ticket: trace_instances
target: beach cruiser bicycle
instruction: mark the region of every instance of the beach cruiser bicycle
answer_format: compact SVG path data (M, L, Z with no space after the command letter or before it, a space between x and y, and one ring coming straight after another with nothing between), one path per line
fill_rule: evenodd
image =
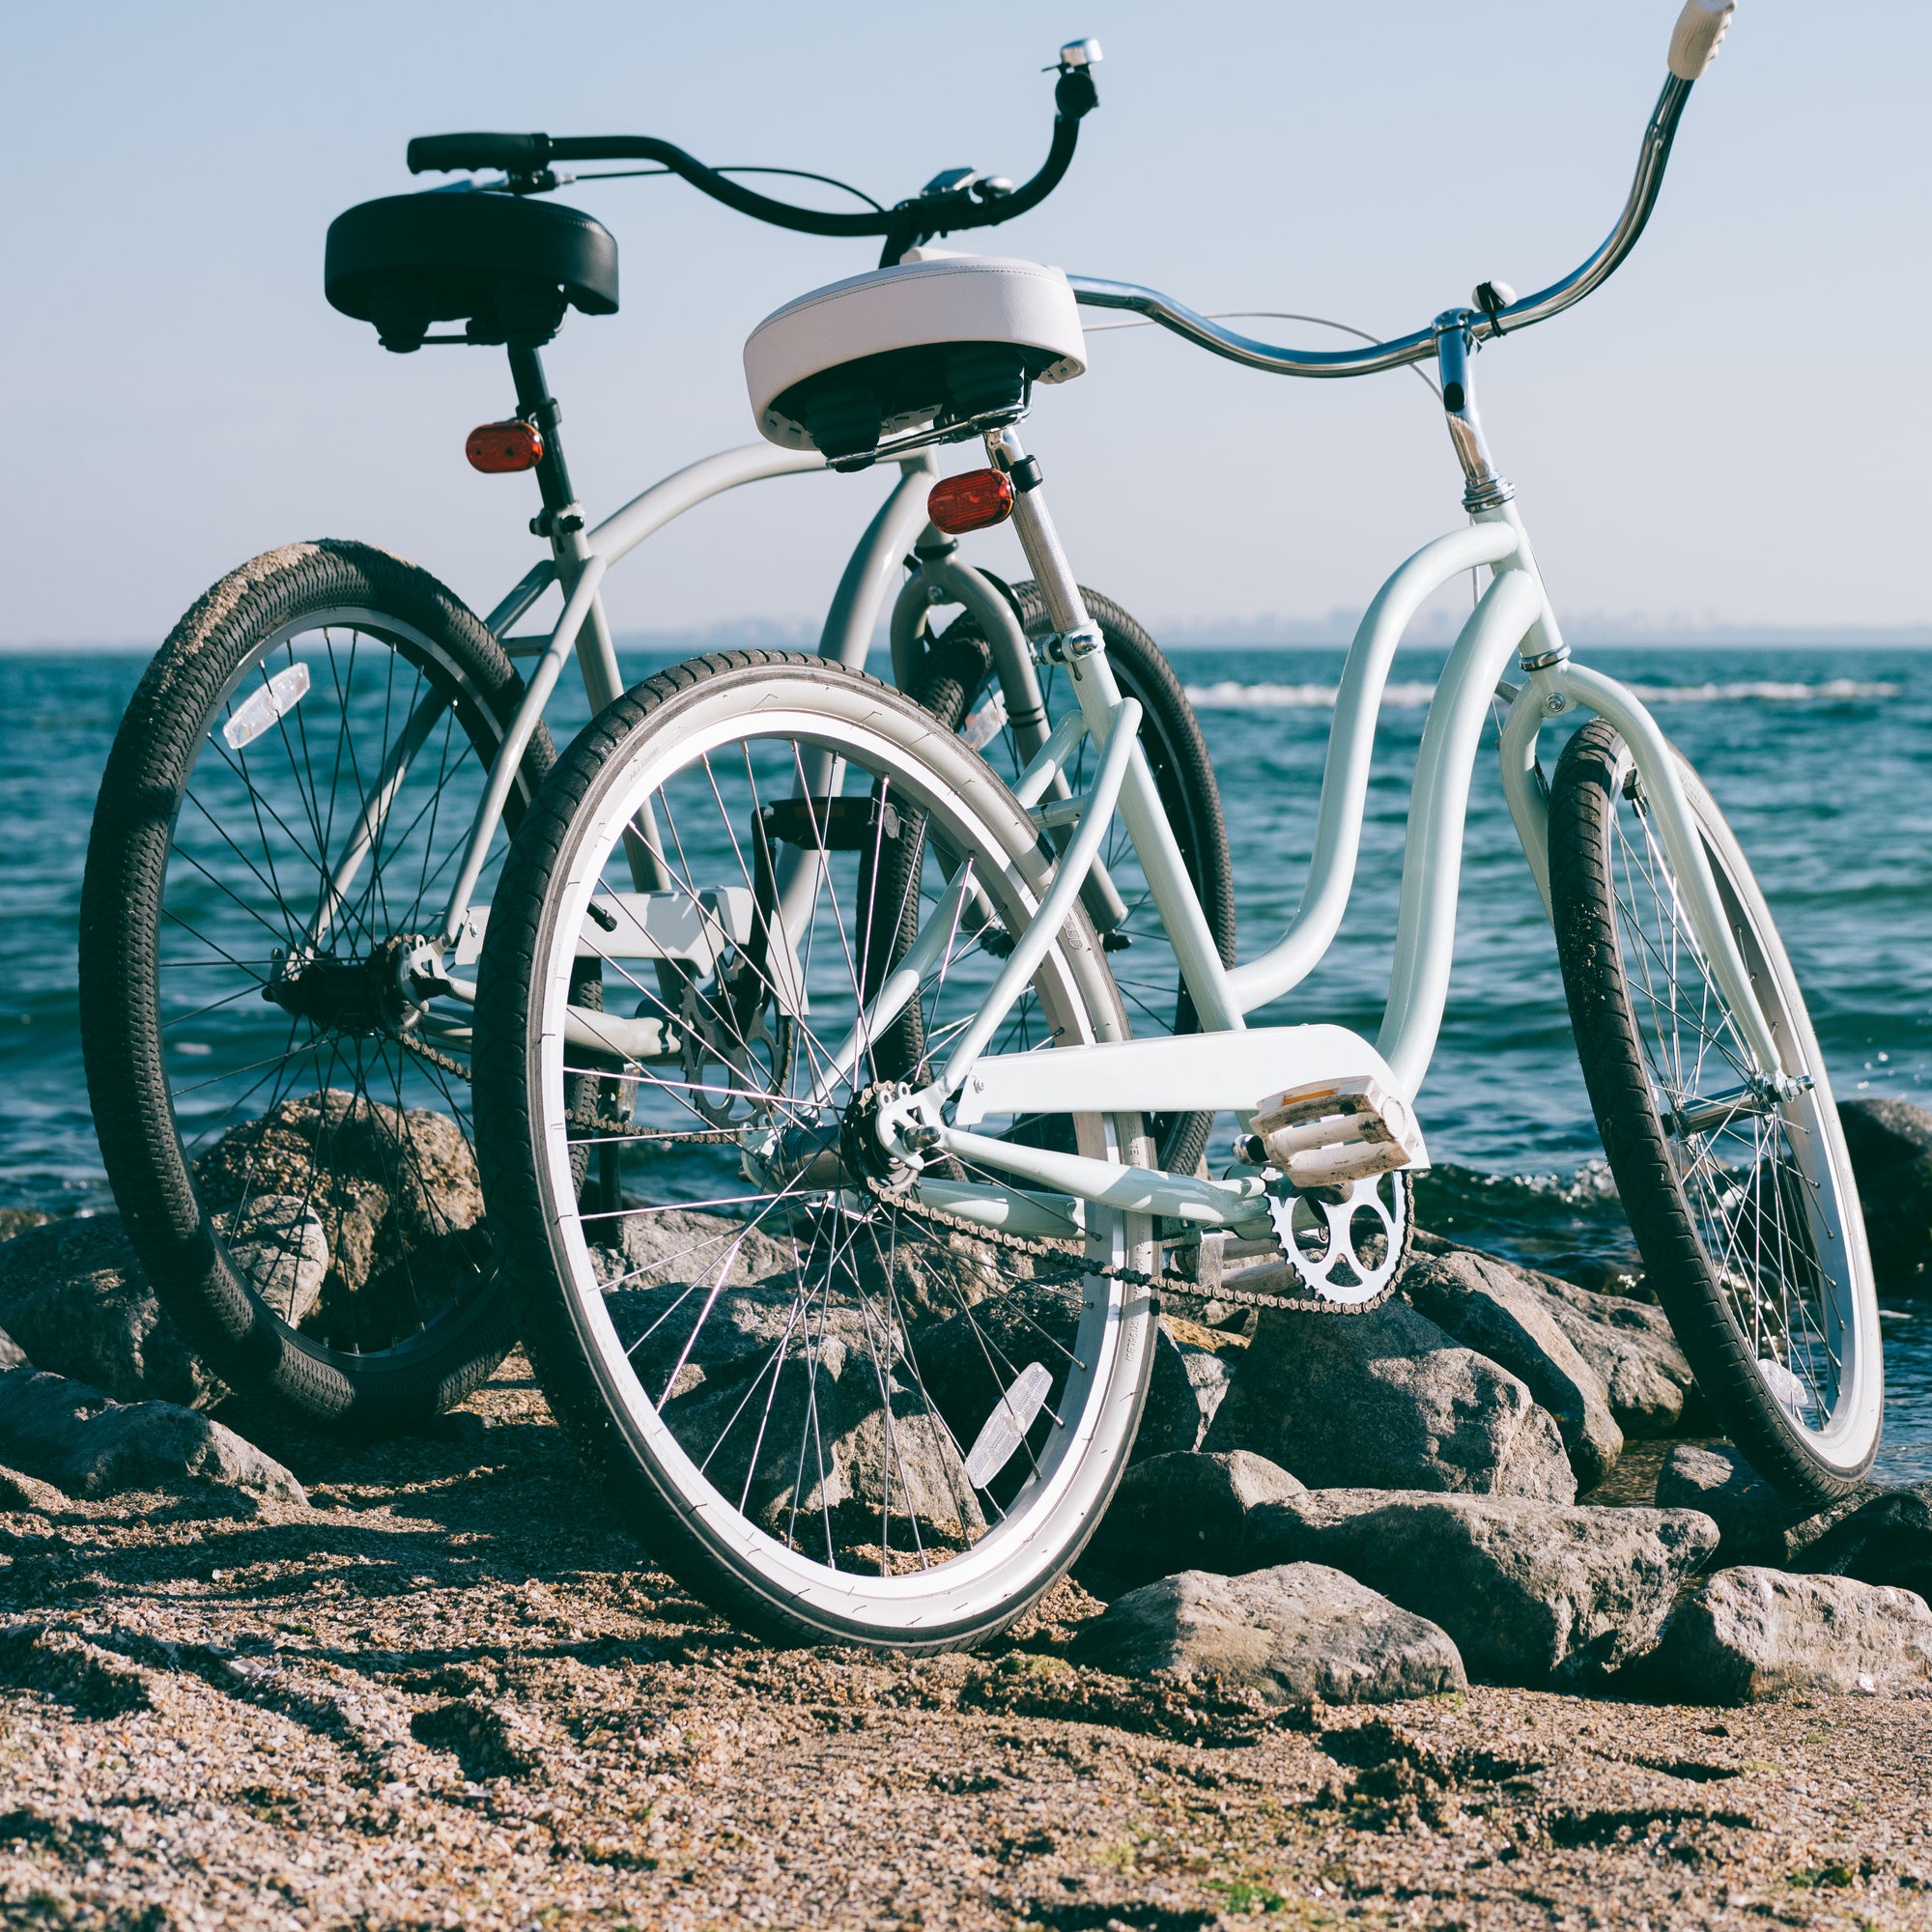
M430 343L499 344L507 350L518 409L469 437L469 460L485 473L533 473L547 555L481 620L429 574L361 543L303 543L258 557L218 582L176 627L130 701L101 786L84 889L79 979L87 1072L103 1158L130 1235L160 1296L231 1387L290 1406L306 1421L370 1434L420 1423L484 1378L515 1339L481 1213L469 1091L472 982L500 856L555 756L541 718L573 653L593 711L624 688L600 588L605 572L689 508L739 484L826 468L818 448L759 442L693 464L593 526L576 501L541 355L570 308L599 316L618 306L616 242L598 221L551 198L577 162L676 175L742 214L827 238L878 238L891 263L938 236L998 225L1036 208L1064 177L1095 97L1096 43L1077 42L1058 59L1052 142L1040 172L1023 185L955 167L897 206L831 213L768 198L739 177L794 170L715 170L659 139L455 133L412 142L412 171L501 170L495 180L363 203L331 225L324 275L328 298L400 353ZM967 569L926 517L932 455L916 450L845 566L819 645L831 659L861 666L910 549L916 553L894 630L917 671L937 617L955 605L945 658L984 660L976 728L1032 753L1045 734L1045 705L1025 635L1050 629L1039 592ZM716 929L672 905L673 867L644 813L627 839L633 891L658 895L646 923L672 1004L679 1064L695 1081L724 1079L745 1046L703 1002L717 942L745 943L749 901L724 894ZM1100 600L1126 675L1156 723L1149 737L1177 821L1191 829L1197 888L1226 901L1226 846L1204 748L1174 676L1131 618ZM1116 946L1150 919L1096 868L1086 886L1092 918ZM581 1155L584 1195L620 1201L619 1147ZM572 975L575 1004L595 1009L606 969L588 954ZM1184 991L1169 970L1170 1020L1189 1021ZM554 590L563 611L548 629L528 615Z
M778 652L709 655L649 678L586 727L525 813L494 897L478 980L476 1107L484 1193L548 1401L657 1558L724 1611L769 1636L921 1649L974 1641L1006 1625L1070 1563L1106 1507L1135 1441L1157 1341L1156 1296L1260 1308L1264 1322L1350 1318L1391 1293L1411 1237L1410 1173L1428 1157L1417 1107L1448 993L1465 804L1490 705L1500 693L1503 790L1551 921L1594 1111L1648 1271L1725 1427L1766 1475L1813 1501L1849 1491L1875 1452L1882 1404L1875 1297L1854 1186L1816 1037L1762 895L1718 807L1633 693L1572 657L1476 409L1475 353L1579 302L1623 262L1654 209L1678 122L1728 22L1732 0L1689 0L1623 214L1576 272L1526 298L1494 282L1409 336L1326 354L1273 347L1221 327L1150 290L992 257L921 260L821 289L767 318L746 345L751 403L765 437L852 466L975 438L987 465L933 487L932 524L953 533L1011 518L1053 625L1037 648L1077 697L1010 786L944 717L854 671ZM1081 303L1149 317L1201 346L1261 370L1330 380L1434 362L1468 523L1420 549L1388 579L1364 615L1343 671L1306 893L1280 943L1230 967L1141 750L1145 707L1123 688L1049 519L1042 465L1017 435L1033 384L1078 367ZM1332 942L1352 884L1376 717L1394 650L1423 599L1472 567L1491 577L1443 670L1418 752L1385 1019L1374 1043L1335 1024L1247 1027L1243 1017L1297 985ZM1169 936L1202 1031L1142 1038L1080 894L1117 817ZM1233 1114L1234 1160L1204 1175L1158 1159L1151 1120ZM612 1141L683 1181L586 1212L579 1172ZM678 1044L693 993L735 1049L729 1076L694 1080ZM654 939L668 902L715 948L696 979ZM637 892L626 847L647 826L669 887ZM1546 784L1537 754L1544 727L1587 712ZM1077 796L1050 798L1049 780L1086 756ZM965 362L984 378L966 408L952 373ZM601 1006L579 993L590 958L602 965Z

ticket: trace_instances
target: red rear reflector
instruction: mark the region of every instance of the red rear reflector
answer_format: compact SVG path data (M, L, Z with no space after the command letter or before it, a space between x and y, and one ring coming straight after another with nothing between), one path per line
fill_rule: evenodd
M482 425L470 432L466 442L466 455L472 468L485 474L510 473L531 469L543 459L544 447L541 432L533 425L520 419Z
M940 530L952 536L995 526L1010 517L1015 493L1009 477L997 469L984 469L940 480L929 493L927 505L929 521Z

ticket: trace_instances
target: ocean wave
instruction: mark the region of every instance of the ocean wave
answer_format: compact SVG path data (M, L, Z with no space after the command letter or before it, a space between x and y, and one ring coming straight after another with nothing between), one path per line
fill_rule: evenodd
M1676 686L1634 684L1628 687L1641 701L1657 705L1730 702L1807 704L1884 700L1899 696L1902 688L1899 684L1836 678L1813 683L1757 680ZM1321 684L1242 683L1226 679L1209 685L1187 685L1186 696L1196 710L1307 710L1334 708L1337 688ZM1423 709L1432 701L1435 686L1418 682L1392 682L1385 689L1384 705L1396 709Z

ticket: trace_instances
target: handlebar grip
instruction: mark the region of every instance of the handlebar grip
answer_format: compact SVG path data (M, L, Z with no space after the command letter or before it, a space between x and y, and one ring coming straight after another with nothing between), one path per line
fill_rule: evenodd
M497 168L508 173L529 173L543 167L552 156L553 142L545 133L466 132L412 138L407 147L407 164L411 173Z
M1688 0L1672 33L1668 58L1669 72L1686 81L1697 81L1712 66L1736 8L1736 0Z

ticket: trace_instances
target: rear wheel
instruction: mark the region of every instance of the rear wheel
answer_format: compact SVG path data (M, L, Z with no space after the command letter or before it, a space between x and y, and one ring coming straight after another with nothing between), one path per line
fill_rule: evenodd
M1154 1332L1150 1296L1100 1267L1151 1267L1151 1226L1102 1209L1057 1253L1023 1253L983 1235L1015 1201L991 1173L914 1176L886 1157L875 1121L894 1092L859 1028L872 923L858 910L903 889L913 925L941 939L918 993L924 1037L940 1051L975 1012L1002 964L984 938L1024 932L1052 863L1026 814L982 760L901 695L824 661L751 653L696 660L646 681L597 718L566 753L519 835L494 905L479 984L477 1101L485 1189L530 1354L553 1410L660 1561L725 1614L776 1640L934 1650L986 1638L1031 1605L1076 1556L1112 1495L1137 1430ZM1119 1000L1090 924L1076 912L997 1035L992 1051L1018 1051L1125 1037ZM1146 1159L1138 1116L1067 1116L1078 1151L1113 1164ZM620 1149L620 1201L586 1210L572 1165L584 1146ZM630 893L623 838L653 824L670 887L648 895ZM570 997L573 963L588 951L604 958L605 1012L585 1013ZM938 910L965 867L982 891L956 919ZM572 1103L570 1081L600 1080L595 1111ZM895 843L919 848L908 865L883 862Z
M79 966L84 1060L103 1160L132 1239L159 1297L231 1388L284 1404L308 1422L366 1434L408 1428L460 1399L489 1373L514 1341L491 1256L470 1130L469 1008L410 987L409 952L436 928L488 769L523 692L522 682L485 627L430 575L368 546L325 541L268 554L222 580L182 621L146 672L121 724L99 797L83 890ZM505 810L513 826L554 755L541 729L526 753Z
M1821 1505L1848 1492L1867 1470L1879 1443L1884 1393L1878 1310L1857 1191L1825 1067L1796 979L1748 865L1712 798L1687 764L1678 768L1726 915L1788 1079L1780 1090L1758 1069L1690 927L1642 785L1618 733L1599 719L1577 732L1560 758L1551 793L1550 877L1561 966L1583 1070L1610 1167L1652 1284L1728 1434L1766 1478Z

